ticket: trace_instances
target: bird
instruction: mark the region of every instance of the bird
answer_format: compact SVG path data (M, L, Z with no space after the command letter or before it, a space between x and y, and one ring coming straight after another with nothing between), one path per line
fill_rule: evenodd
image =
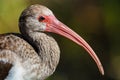
M56 40L49 34L52 33L58 34L67 38L71 40L77 44L83 47L90 55L96 63L101 74L104 75L104 70L102 65L99 59L96 54L87 42L80 36L66 25L59 21L54 15L52 11L48 8L42 5L38 4L34 4L29 6L24 10L21 13L18 26L19 26L20 33L8 33L0 34L0 80L44 80L50 76L54 73L59 62L60 56L60 49Z

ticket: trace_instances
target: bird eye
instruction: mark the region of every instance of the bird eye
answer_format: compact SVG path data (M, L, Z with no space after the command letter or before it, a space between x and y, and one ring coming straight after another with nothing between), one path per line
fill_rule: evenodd
M46 17L41 16L40 15L39 20L40 22L46 19L44 18Z

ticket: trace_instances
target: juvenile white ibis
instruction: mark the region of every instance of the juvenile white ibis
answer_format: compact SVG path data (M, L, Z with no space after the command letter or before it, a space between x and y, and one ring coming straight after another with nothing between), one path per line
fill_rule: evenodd
M13 33L1 34L0 37L0 80L44 80L54 72L59 61L60 53L60 51L57 43L54 39L54 38L49 35L50 32L62 35L63 36L70 39L71 40L84 48L90 55L95 61L101 73L104 74L104 71L102 65L100 61L95 53L85 40L72 30L58 20L57 19L53 14L51 10L50 11L47 7L40 5L36 4L30 6L22 12L22 13L19 20L19 27L21 34L17 33Z

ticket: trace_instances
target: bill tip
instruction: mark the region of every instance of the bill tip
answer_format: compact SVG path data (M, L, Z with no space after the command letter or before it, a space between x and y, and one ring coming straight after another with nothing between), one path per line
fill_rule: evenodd
M99 69L101 74L104 75L104 70L102 64Z

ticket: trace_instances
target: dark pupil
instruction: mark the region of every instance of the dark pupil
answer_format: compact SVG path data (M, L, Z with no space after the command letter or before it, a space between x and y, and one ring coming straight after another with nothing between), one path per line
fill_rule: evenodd
M42 16L40 16L39 19L39 21L42 21L46 19Z

